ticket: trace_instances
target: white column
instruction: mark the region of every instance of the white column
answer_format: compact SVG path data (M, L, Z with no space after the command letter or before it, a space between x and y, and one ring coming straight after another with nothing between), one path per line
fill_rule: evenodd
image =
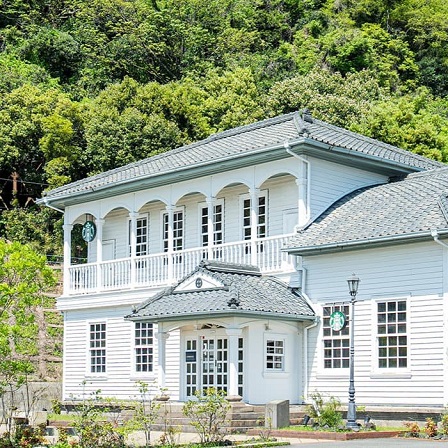
M157 331L156 336L158 343L158 388L165 388L166 368L166 340L168 339L169 335L167 332Z
M129 212L130 222L130 233L129 237L130 249L130 284L131 288L135 288L136 276L136 224L138 213L134 212Z
M216 198L212 196L207 198L206 200L208 212L207 228L208 244L208 259L213 259L214 234L214 206L216 202Z
M63 294L67 296L71 288L71 284L70 273L69 268L71 264L71 233L74 225L68 224L63 224L64 238L64 253L63 276Z
M308 164L300 160L300 173L299 178L296 179L296 184L298 188L298 219L297 223L299 227L304 226L308 221L308 210L309 206L308 201Z
M96 262L97 274L97 280L96 289L98 292L101 291L102 285L102 272L103 250L103 231L104 219L96 219L96 229L97 231L96 238L97 264Z
M167 249L168 263L168 280L171 284L174 279L174 259L173 255L174 251L174 228L173 224L174 214L174 205L167 205L166 208L168 215L168 245Z
M228 380L228 397L232 401L237 401L238 397L240 399L238 392L238 340L242 333L242 330L238 328L227 328L226 333L228 337L229 375Z
M250 212L251 216L251 264L255 266L257 265L257 251L256 242L258 235L258 202L259 194L260 190L258 188L254 188L249 190L251 204L251 208Z

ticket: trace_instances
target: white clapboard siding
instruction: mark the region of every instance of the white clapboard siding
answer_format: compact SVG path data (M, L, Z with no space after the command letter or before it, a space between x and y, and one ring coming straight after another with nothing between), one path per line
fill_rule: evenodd
M340 197L356 189L370 185L387 182L387 177L377 174L318 159L310 158L310 176L311 186L310 190L311 208L311 217L315 217L319 215Z
M150 384L155 394L158 390L157 379L157 341L154 337L154 373L147 375L135 374L133 368L133 329L134 323L126 321L122 318L131 311L126 307L115 307L84 311L69 311L65 313L64 382L63 398L65 399L85 397L101 388L102 397L114 397L118 399L133 399L138 395L138 386L137 381L141 380ZM105 375L96 376L89 373L88 342L89 323L106 322L106 360L107 371ZM171 344L176 345L176 336L173 336Z
M361 278L355 312L355 377L356 399L359 404L409 405L444 405L444 381L445 343L443 335L445 321L443 299L443 249L433 242L427 242L375 249L354 251L332 255L305 258L304 264L309 270L306 291L320 315L322 304L351 300L348 294L346 279L354 272ZM408 368L391 371L377 368L376 339L376 300L407 299ZM321 361L323 352L321 325L310 331L308 351L309 381L308 394L315 390L339 397L343 401L348 399L349 369L324 369Z
M167 389L167 393L172 400L179 400L180 388L179 380L180 364L181 353L180 350L180 330L175 330L170 332L169 331L169 336L166 342L166 369L165 386Z

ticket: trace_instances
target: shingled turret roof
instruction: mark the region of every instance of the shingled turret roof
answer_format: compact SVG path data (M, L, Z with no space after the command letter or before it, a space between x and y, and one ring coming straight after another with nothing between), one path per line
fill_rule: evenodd
M159 321L166 320L179 320L204 317L221 316L247 316L277 318L284 320L308 320L314 318L314 312L299 292L292 289L276 278L262 275L257 267L237 264L211 261L203 261L194 271L173 287L168 288L138 306L131 315L125 317L131 320Z
M174 181L169 176L176 176L176 182L187 179L253 164L256 158L262 156L262 162L289 157L283 146L289 146L298 153L317 154L321 157L350 157L398 173L402 172L406 173L431 169L441 167L440 163L387 144L329 124L311 117L308 111L291 113L233 129L213 135L204 140L188 145L112 170L57 188L47 193L45 197L38 201L63 207L80 199L75 199L87 195L99 197L113 196L120 189L139 189L138 182L144 182L146 186L159 185Z
M349 194L332 205L322 215L292 238L287 245L287 251L297 254L312 254L366 246L380 245L433 238L435 229L441 235L448 234L448 167L421 173L410 174L404 180L357 190Z

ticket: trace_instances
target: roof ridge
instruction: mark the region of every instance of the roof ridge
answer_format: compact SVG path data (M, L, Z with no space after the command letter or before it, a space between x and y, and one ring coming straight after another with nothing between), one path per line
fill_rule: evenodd
M313 123L314 123L331 130L337 131L341 134L355 138L358 140L366 141L373 144L385 149L389 149L404 155L412 156L427 162L432 160L435 163L443 163L437 161L413 152L385 142L348 129L343 128L321 120L317 119L313 117Z

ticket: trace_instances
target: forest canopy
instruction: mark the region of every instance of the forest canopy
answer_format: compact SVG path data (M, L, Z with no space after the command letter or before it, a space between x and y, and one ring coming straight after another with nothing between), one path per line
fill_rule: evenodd
M448 3L444 0L36 0L0 0L0 175L2 186L0 200L0 236L31 243L47 252L60 252L58 238L50 238L58 228L53 218L36 211L34 201L45 190L198 140L223 130L308 106L315 117L441 161L448 160ZM32 210L35 218L27 217L27 210Z

